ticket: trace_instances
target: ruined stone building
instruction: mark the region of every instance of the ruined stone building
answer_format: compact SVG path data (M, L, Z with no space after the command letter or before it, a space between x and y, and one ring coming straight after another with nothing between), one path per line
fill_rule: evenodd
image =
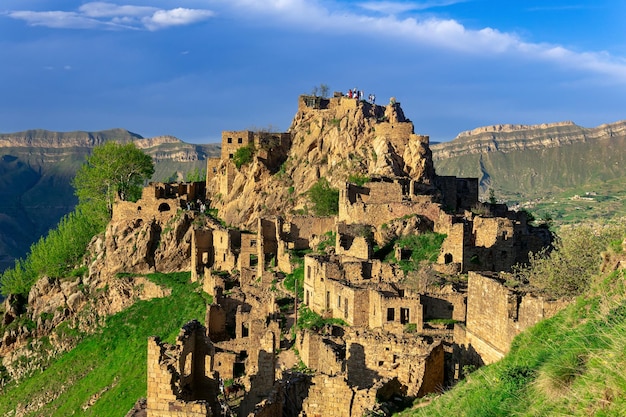
M550 244L552 238L547 229L530 226L525 213L509 211L505 205L479 203L478 179L437 176L433 168L428 136L418 135L396 101L382 107L337 95L330 99L301 95L293 127L286 133L223 131L221 158L207 161L207 183L180 190L181 185L161 185L146 192L140 203L121 203L119 215L137 215L152 209L154 216L180 207L206 189L206 199L221 210L235 209L244 228L220 225L216 222L198 222L191 233L191 275L215 301L208 308L204 326L194 322L183 330L174 348L153 340L149 343L148 416L218 415L226 405L216 387L220 379L241 381L245 389L236 412L241 416L359 416L394 398L413 398L437 391L459 378L459 370L464 364L493 362L505 354L515 334L559 309L560 305L528 294L515 293L486 272L510 271L515 264L527 261L529 251L536 251ZM376 250L401 236L434 233L446 235L431 274L439 285L414 286L397 264L375 259ZM339 183L338 215L318 218L295 208L306 201L306 188L296 192L295 187L334 173L329 168L347 166L346 159L369 171L366 180L356 184L345 179ZM322 317L343 322L319 329L298 329L291 341L292 318L288 318L280 304L293 296L281 287L284 276L296 270L295 256L303 255L303 298L295 301ZM281 346L288 348L292 342L310 373L304 374L281 367L277 358ZM254 148L254 161L249 168L237 168L231 159L242 147ZM397 261L409 258L412 250L396 244L392 249ZM319 250L318 243L331 239L330 248ZM271 204L276 204L276 211L268 215ZM293 184L286 193L283 184Z
M551 317L567 305L566 301L549 299L544 296L518 290L505 286L505 280L499 274L471 272L468 275L468 296L467 319L464 324L455 327L455 343L461 346L472 348L483 363L488 364L502 359L509 350L514 337L525 329L544 319Z

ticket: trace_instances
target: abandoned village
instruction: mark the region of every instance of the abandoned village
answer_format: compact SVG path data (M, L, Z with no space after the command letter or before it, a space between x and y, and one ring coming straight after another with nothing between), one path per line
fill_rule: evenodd
M223 131L221 157L207 160L206 182L148 184L138 202L116 201L106 235L92 243L93 262L89 265L91 286L105 288L104 274L188 271L211 301L205 316L184 325L174 345L153 337L148 341L147 370L147 399L127 416L171 417L230 416L344 417L381 416L411 404L413 399L444 390L462 378L466 370L497 361L506 354L514 337L528 327L557 313L567 302L551 299L508 285L516 265L527 262L529 254L551 246L553 237L547 227L530 225L526 213L511 211L503 204L479 201L479 179L436 175L427 136L419 135L394 98L385 107L336 93L330 98L307 95L299 96L297 113L288 131ZM35 309L47 308L57 318L51 299L60 298L70 314L87 301L76 289L46 281L36 285L29 296ZM107 285L109 301L119 311L129 297L160 297L162 290L136 277L130 284ZM307 190L320 181L339 194L335 212L315 216ZM421 236L437 240L436 250L426 262L411 263L417 247L402 243ZM304 313L321 318L322 325L296 326ZM251 152L248 160L236 161L243 148ZM20 341L15 337L0 346L4 350Z

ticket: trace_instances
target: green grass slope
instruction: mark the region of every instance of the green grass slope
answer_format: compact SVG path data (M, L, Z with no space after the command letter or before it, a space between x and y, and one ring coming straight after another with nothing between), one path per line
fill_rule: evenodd
M25 416L63 416L74 415L97 416L124 416L138 399L146 396L147 340L149 336L158 336L173 343L183 324L193 319L204 320L207 298L195 284L189 283L190 273L152 274L147 277L160 285L172 288L172 294L168 297L146 301L138 301L128 309L108 318L105 327L86 337L72 350L62 355L43 371L32 376L19 385L9 385L2 390L0 397L0 415L13 417L18 409Z
M518 336L514 341L510 353L501 361L473 372L462 382L450 391L427 404L429 400L422 400L413 409L402 412L399 416L481 416L626 416L626 271L621 269L599 278L591 295L581 296L570 306L552 318L541 322Z

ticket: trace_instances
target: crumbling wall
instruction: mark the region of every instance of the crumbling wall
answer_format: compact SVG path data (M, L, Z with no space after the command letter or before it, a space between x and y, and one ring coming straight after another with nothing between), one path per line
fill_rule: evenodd
M451 224L444 230L439 230L438 233L445 233L447 236L442 245L440 253L437 262L446 265L456 264L460 265L459 269L463 269L464 251L466 244L465 240L466 232L466 226L465 222L460 222L458 223Z
M373 289L369 292L370 296L370 303L369 320L368 324L370 328L383 328L389 331L397 333L402 333L406 324L415 324L417 329L422 329L423 324L422 307L420 295L408 296L402 293L376 290Z
M344 189L340 189L338 221L350 224L368 224L378 229L384 224L404 216L419 214L435 222L439 219L441 211L439 204L435 203L433 195L414 195L410 194L411 183L407 181L401 182L376 181L368 183L361 187L348 183Z
M210 182L216 177L218 172L218 168L223 159L220 158L213 157L207 158L206 173L206 181L205 186L208 191L210 186Z
M562 301L553 302L536 295L517 293L504 285L504 280L494 274L489 275L473 272L469 272L468 279L466 336L464 343L478 352L484 363L492 363L502 358L509 350L513 338L523 330L541 320L554 314L567 304Z
M371 226L360 224L348 224L341 222L337 223L335 249L337 255L341 255L363 259L371 259L373 252L373 235Z
M213 346L206 336L206 329L198 322L194 320L183 327L174 346L165 344L155 337L151 337L148 342L147 417L164 417L187 416L194 417L219 415L219 404L217 400L218 390L218 382L212 377L211 368L211 363L214 352Z
M467 309L466 302L466 294L454 290L451 286L447 286L436 292L431 289L426 293L421 295L421 300L423 307L423 311L424 321L435 319L450 319L459 322L465 322Z
M313 311L320 312L328 309L330 305L330 300L327 294L326 283L329 278L340 279L342 275L339 265L333 262L329 262L329 256L321 256L307 255L304 259L304 282L305 302Z
M237 254L234 250L237 245L235 244L241 242L240 233L239 231L227 229L213 229L213 245L215 253L213 269L230 271L237 267Z
M276 265L276 257L278 250L277 225L275 219L271 219L258 218L258 259L259 267L264 270L271 265L270 264Z
M240 252L238 260L238 268L241 272L244 268L248 268L256 267L258 260L258 235L249 233L241 233L241 245Z
M404 388L406 395L413 396L424 395L442 388L444 379L444 355L443 346L440 341L431 341L412 334L404 334L398 335L390 333L358 329L351 329L346 336L347 367L348 379L348 384L361 388L371 388L379 379L390 379L397 378Z
M192 232L191 255L191 282L198 282L203 277L205 268L210 268L213 264L214 253L212 249L213 243L212 241L213 235L212 231L207 229L194 229Z
M310 330L305 329L298 332L296 342L298 347L299 357L308 368L315 370L328 375L336 375L344 371L345 349L345 345L342 341L330 336L324 336Z
M282 239L294 243L290 249L308 249L311 241L334 229L336 219L335 216L325 217L301 216L292 216L289 221L284 223L282 233Z
M354 396L354 392L343 377L333 377L323 374L319 374L314 376L306 399L303 404L303 413L308 417L324 417L328 416L339 417L353 417L352 410ZM374 397L372 404L376 401Z
M117 222L128 219L150 219L155 218L159 220L166 220L172 217L176 214L177 209L181 207L181 204L177 198L157 198L155 195L155 185L151 184L143 189L142 194L142 198L136 202L124 201L117 199L113 207L112 218L112 222Z

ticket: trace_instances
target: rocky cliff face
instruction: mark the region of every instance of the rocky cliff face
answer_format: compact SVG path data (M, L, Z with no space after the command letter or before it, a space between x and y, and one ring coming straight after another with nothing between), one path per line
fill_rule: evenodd
M214 196L212 204L227 223L246 227L256 227L256 221L260 216L283 215L310 210L311 204L306 193L320 178L325 178L333 187L341 189L350 177L393 176L409 176L428 184L434 173L431 155L428 145L428 137L413 134L413 125L404 115L398 103L385 106L376 106L346 98L335 99L325 109L311 109L301 103L290 128L292 143L287 152L287 157L280 167L267 167L259 157L237 170L231 162L222 162L215 177L209 182L209 196Z

